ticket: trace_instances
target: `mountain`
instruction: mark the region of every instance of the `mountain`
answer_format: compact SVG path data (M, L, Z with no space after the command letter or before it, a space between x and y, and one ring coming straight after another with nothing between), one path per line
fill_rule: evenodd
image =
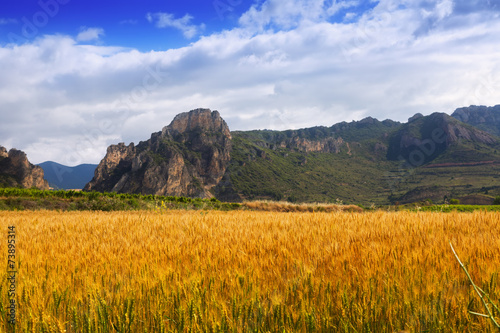
M49 188L48 182L44 178L44 174L43 169L30 163L25 153L16 149L12 149L7 152L6 148L0 145L0 187L15 187L47 189Z
M49 183L50 186L56 189L82 189L92 178L97 165L91 164L84 164L73 167L69 167L52 161L49 161L38 164L44 171L45 177Z
M96 170L94 178L84 189L90 190L207 197L213 196L224 201L235 201L265 199L305 202L348 202L368 205L373 204L404 203L430 199L436 202L458 197L479 194L500 195L500 185L497 181L500 176L500 139L494 135L443 113L434 113L428 116L417 114L404 123L387 120L382 121L369 117L359 121L339 123L329 127L321 126L296 130L279 131L261 130L231 132L216 110L198 109L176 116L172 122L160 132L152 134L151 139L136 146L122 144L111 146Z
M460 108L456 109L451 116L462 122L469 124L475 127L485 131L491 134L496 136L500 136L500 104L492 107L482 106L472 106Z
M355 203L366 202L379 195L386 200L390 193L386 188L381 170L389 169L391 163L386 160L388 137L401 124L388 120L382 122L369 117L360 121L348 123L344 122L328 127L317 127L297 130L279 131L257 131L233 132L233 148L230 165L223 179L214 190L219 199L233 201L264 199L283 200L305 202L334 202L338 199Z
M496 158L493 151L488 150L488 147L495 148L498 144L498 139L492 135L479 129L459 121L444 113L434 113L425 117L415 117L410 118L409 122L401 126L392 136L389 142L389 147L387 156L389 160L406 160L412 167L417 167L433 161L437 158L442 162L450 162L467 160L476 161L490 160L492 158Z
M255 131L233 132L233 149L230 164L223 179L214 190L219 199L232 201L262 199L297 201L343 202L370 204L385 204L398 201L403 203L429 199L440 202L444 199L482 192L500 193L500 187L495 185L499 172L500 151L498 138L442 113L435 113L428 116L416 115L405 124L387 120L382 122L369 117L360 121L336 124L330 127L318 127L293 131Z
M494 195L500 194L500 187L497 180L500 175L500 143L499 138L468 124L459 121L443 113L434 113L425 117L418 117L401 126L390 138L387 159L398 162L398 166L387 173L388 180L391 191L390 201L405 203L429 199L439 202L448 199L480 193Z
M231 135L227 125L218 112L207 109L198 109L176 116L170 125L163 128L161 132L153 133L150 139L135 146L132 142L128 147L122 143L108 147L107 154L97 167L94 177L85 187L86 192L93 190L148 194L184 196L208 198L214 196L210 191L220 180L224 174L230 159L231 143Z

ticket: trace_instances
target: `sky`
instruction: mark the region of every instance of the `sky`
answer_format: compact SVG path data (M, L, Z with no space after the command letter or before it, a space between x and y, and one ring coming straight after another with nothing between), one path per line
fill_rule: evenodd
M109 145L121 142L137 144L170 123L176 114L198 108L218 110L232 130L269 129L279 130L331 125L371 117L405 122L415 113L451 112L465 105L500 105L500 0L186 0L182 1L160 0L1 0L0 13L0 145L25 151L33 164L50 160L71 166L86 163L99 163Z

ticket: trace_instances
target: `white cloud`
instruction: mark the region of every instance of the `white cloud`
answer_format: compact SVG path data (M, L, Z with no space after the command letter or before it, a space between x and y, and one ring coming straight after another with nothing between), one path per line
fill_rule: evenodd
M334 0L330 6L326 10L328 15L334 15L338 12L343 9L355 7L359 5L360 1L356 0L349 0L341 1L343 0L338 1Z
M145 16L150 23L154 23L156 27L161 28L171 27L180 30L183 34L186 39L191 39L200 34L205 28L204 24L198 25L191 24L192 16L188 14L181 18L175 18L173 14L167 13L149 13Z
M438 19L442 19L452 14L454 5L453 0L441 0L436 4L436 8Z
M274 0L268 0L259 4L255 4L245 13L241 17L239 21L241 25L248 29L256 31L262 31L269 28L279 30L283 29L288 30L304 24L308 24L320 22L333 16L343 9L353 8L359 6L360 0L310 0L306 1L302 0L292 0L288 1Z
M187 47L160 52L143 52L122 48L78 44L78 39L65 36L44 36L26 44L0 47L0 61L3 69L0 78L0 144L25 150L32 161L38 163L50 159L66 164L98 163L109 144L144 140L170 122L176 114L200 107L217 108L233 130L261 128L281 129L333 124L342 121L358 120L366 116L403 121L417 112L427 114L437 111L452 112L455 108L471 104L496 105L500 100L499 35L500 21L488 11L467 11L463 9L440 7L437 3L410 1L382 0L371 10L360 14L353 23L331 23L321 17L328 8L325 2L294 2L304 11L295 12L286 3L266 2L243 15L241 27L201 38ZM245 23L244 17L251 17L254 22L273 22L275 29L266 29L256 32L255 25ZM298 14L303 21L292 27L288 18ZM424 9L435 19L430 24L422 13ZM429 27L425 33L416 33L422 26ZM304 12L309 4L312 13Z
M98 40L103 36L104 36L104 30L101 28L97 28L93 27L93 28L82 27L79 34L77 35L76 40L79 42L86 42Z

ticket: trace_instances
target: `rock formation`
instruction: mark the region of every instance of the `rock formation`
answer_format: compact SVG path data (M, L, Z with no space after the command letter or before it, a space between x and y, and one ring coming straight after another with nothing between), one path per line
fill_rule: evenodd
M132 143L127 146L123 143L108 147L106 155L96 169L93 180L85 186L84 191L110 191L122 193L134 193L164 195L199 197L205 198L214 196L210 191L222 178L230 161L231 141L231 135L227 125L218 112L207 109L198 109L177 115L169 125L163 128L161 132L153 133L150 139L140 143L136 146Z
M330 137L322 139L314 140L309 139L298 136L294 136L293 138L287 139L279 143L278 146L280 148L295 149L306 153L310 152L341 153L341 148L344 147L345 151L348 151L348 144L340 137L336 138Z
M5 147L0 146L0 186L10 187L37 188L44 190L50 189L48 183L44 178L44 173L42 168L34 165L29 162L25 153L16 149L11 149L8 153Z
M460 108L456 109L454 113L451 116L465 123L469 124L473 126L496 136L500 136L500 104L492 107L482 106L472 106Z

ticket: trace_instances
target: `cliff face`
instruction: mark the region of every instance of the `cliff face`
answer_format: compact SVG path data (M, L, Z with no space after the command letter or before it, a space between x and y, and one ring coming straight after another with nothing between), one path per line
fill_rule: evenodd
M93 180L86 185L84 190L109 191L124 193L133 193L201 197L205 198L213 196L209 190L220 181L225 172L230 159L231 143L231 135L227 125L218 112L207 109L198 109L176 116L170 125L163 128L161 132L154 133L149 140L140 143L136 146L132 143L127 146L122 143L108 147L106 155L97 168Z
M29 162L25 153L16 149L11 149L8 153L5 147L0 146L0 185L11 187L15 187L20 186L24 188L30 188L35 187L44 190L50 189L48 183L44 178L44 173L41 167L33 165Z
M280 148L295 149L306 153L311 152L336 153L340 153L343 147L345 151L349 151L349 144L345 142L341 137L336 138L330 137L317 140L313 140L305 138L299 136L295 136L295 137L279 142L278 147Z

